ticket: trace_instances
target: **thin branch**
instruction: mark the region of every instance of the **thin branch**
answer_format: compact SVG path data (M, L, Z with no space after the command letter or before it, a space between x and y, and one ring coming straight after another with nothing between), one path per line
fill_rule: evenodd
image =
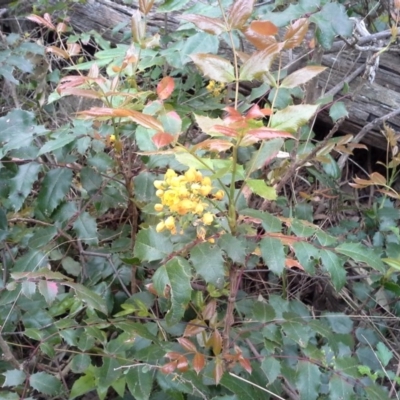
M3 338L1 334L0 335L0 348L3 354L2 358L6 361L10 362L13 366L19 370L23 370L22 364L20 364L13 354L8 344Z

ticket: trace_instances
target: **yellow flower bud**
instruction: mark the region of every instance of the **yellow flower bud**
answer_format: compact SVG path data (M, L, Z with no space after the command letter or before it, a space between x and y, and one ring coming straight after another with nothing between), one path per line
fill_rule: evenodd
M154 209L156 210L154 211L161 212L163 209L163 205L161 204L155 204Z
M165 174L165 178L166 180L177 176L177 175L174 170L170 169L168 169Z
M195 208L194 213L200 215L204 212L204 208L202 204L203 203L198 203Z
M183 199L178 205L177 208L178 208L177 212L181 215L184 215L193 210L194 206L194 204L191 200L187 199Z
M225 192L223 190L219 190L215 193L214 198L217 200L222 200L224 196Z
M158 197L162 197L164 193L164 190L160 189L159 188L156 192L156 196Z
M116 139L116 136L114 135L110 135L109 141L111 142L109 143L114 143Z
M165 225L164 221L162 221L158 223L156 227L156 232L161 232L165 229Z
M196 179L196 170L192 167L185 172L185 177L188 182L194 182Z
M171 216L169 217L165 220L165 226L168 230L172 231L174 228L176 232L175 225L175 220L173 216Z
M197 171L196 172L196 181L200 181L199 182L202 180L203 176L201 172Z
M212 244L214 244L215 243L215 239L213 238L209 238L207 241Z
M206 225L211 225L214 219L214 215L213 214L208 212L209 213L205 213L202 218L202 222Z
M207 176L208 177L204 177L202 180L202 185L207 186L211 186L212 184L211 179Z
M210 186L201 186L200 190L199 191L202 196L206 196L211 193L212 187Z
M155 182L154 180L154 185L156 189L163 189L164 185L164 181L156 180Z
M193 192L194 192L200 189L201 187L201 185L197 183L195 183L190 186L192 187L190 187Z

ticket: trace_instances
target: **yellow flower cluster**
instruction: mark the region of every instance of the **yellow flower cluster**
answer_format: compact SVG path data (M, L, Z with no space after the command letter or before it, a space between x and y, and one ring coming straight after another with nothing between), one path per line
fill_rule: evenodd
M206 89L215 97L222 95L225 88L225 87L224 83L217 83L216 81L212 80L211 80L207 86Z
M203 177L202 173L193 168L189 168L183 175L177 175L174 170L168 168L163 181L155 181L154 185L157 190L156 194L160 199L160 203L155 204L155 210L159 212L165 211L171 215L157 225L156 230L160 232L166 229L173 234L177 233L176 223L179 218L187 215L196 216L205 225L211 225L214 220L214 214L206 211L209 205L205 200L209 197L216 200L221 200L224 196L224 190L219 190L213 194L211 193L213 189L211 180L208 176Z

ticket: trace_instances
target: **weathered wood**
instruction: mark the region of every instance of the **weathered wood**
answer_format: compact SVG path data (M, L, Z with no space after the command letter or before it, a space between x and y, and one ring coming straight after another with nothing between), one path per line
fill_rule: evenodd
M400 58L398 54L392 53L385 53L380 58L380 66L373 84L363 81L359 78L350 82L350 93L353 97L346 96L343 100L348 108L349 116L340 129L346 133L357 134L365 124L376 118L387 114L400 106ZM93 30L99 32L105 39L115 43L125 40L129 35L131 17L138 6L128 6L117 0L87 0L86 4L75 4L70 13L70 23L75 30L87 32ZM334 46L336 53L330 52L324 55L322 65L329 67L319 78L319 93L326 93L342 81L353 71L361 65L365 64L365 53L359 58L359 52L355 50L342 51L343 43L339 41ZM151 13L148 17L148 28L151 33L163 33L175 31L180 25L179 13ZM386 142L380 132L381 128L379 127L372 131L364 138L364 142L377 147L386 149ZM328 125L333 125L327 110L319 113L319 121ZM400 116L391 119L388 123L397 130L400 130ZM343 95L339 94L335 95L335 99L342 99ZM0 4L8 1L0 0ZM122 28L114 32L118 26Z

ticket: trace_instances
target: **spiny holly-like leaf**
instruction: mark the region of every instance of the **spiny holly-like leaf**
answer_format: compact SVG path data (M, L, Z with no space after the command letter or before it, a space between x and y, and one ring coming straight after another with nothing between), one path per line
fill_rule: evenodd
M155 144L157 148L160 148L166 146L170 144L174 141L175 137L172 135L168 133L162 132L157 132L152 138L153 143Z
M220 139L207 139L194 146L194 149L199 149L208 150L212 152L223 152L229 149L233 146L233 143L226 140Z
M282 110L278 110L276 113L271 116L271 127L279 130L294 133L302 126L307 123L310 119L316 112L318 108L318 105L313 105L302 104L298 105L289 106Z
M68 168L57 168L49 171L46 175L42 183L40 191L37 198L38 202L38 208L46 215L50 215L59 204L64 200L65 196L69 190L72 179L72 170Z
M300 18L291 25L287 30L284 37L285 42L284 47L286 49L291 49L298 46L302 43L305 36L308 31L309 25L309 20L306 18Z
M297 70L288 76L281 82L280 87L290 88L294 88L298 86L302 85L306 83L322 72L326 69L326 67L318 66L308 66Z
M38 157L39 156L46 153L53 152L53 151L64 147L76 139L76 136L72 134L63 134L45 143L40 149L38 153Z
M78 217L73 224L73 228L77 234L78 238L87 244L98 244L97 224L95 218L91 216L88 212L82 212Z
M267 200L276 200L277 196L277 194L274 188L270 186L267 185L263 179L249 179L245 181L247 185L253 193L258 195Z
M12 369L14 370L9 370L1 374L5 377L5 380L2 386L2 387L13 386L11 387L16 387L22 384L25 380L26 376L25 372L22 371L17 369Z
M251 159L246 165L246 174L249 174L259 169L273 161L276 157L285 142L281 139L273 139L271 140L262 142L258 151L254 151Z
M356 261L365 263L380 272L384 273L386 269L379 255L375 252L373 248L368 248L360 243L355 243L347 242L342 244L335 248L336 251L349 257Z
M61 388L61 381L52 375L45 372L40 372L31 375L29 379L30 384L32 388L36 390L40 393L51 396L55 396L60 392Z
M41 169L41 165L34 162L24 164L19 166L17 175L13 177L10 181L10 190L8 198L15 211L19 211L30 192L33 184L37 179L39 173Z
M222 20L217 18L213 18L201 15L190 14L186 14L179 17L194 24L198 28L210 34L218 35L225 31L225 26Z
M315 274L315 266L319 259L320 254L317 248L311 244L306 242L300 241L301 242L293 243L293 247L295 251L297 259L298 259L302 266L307 272L311 274Z
M170 76L166 76L158 83L157 88L157 93L158 97L160 100L164 100L170 97L174 89L175 83L174 85L174 80Z
M264 238L260 241L260 247L262 256L264 261L270 270L280 277L285 267L285 255L283 246L281 241L277 239L268 237Z
M62 284L71 288L74 289L77 298L78 298L84 302L90 307L94 309L98 310L105 314L108 314L107 306L105 300L96 293L81 284L72 282L63 282Z
M203 53L199 53L190 55L190 57L198 68L201 70L204 75L215 81L225 83L229 83L235 80L234 70L232 64L227 60L219 56L210 54Z
M334 253L331 251L323 249L320 249L320 255L323 266L330 275L332 282L334 286L335 290L340 291L342 287L346 284L346 271L343 265L343 261Z
M340 376L332 373L329 383L330 394L330 398L335 399L349 399L353 398L354 392L354 385L347 380L344 376Z
M249 130L246 134L244 141L248 142L250 140L248 139L257 141L262 140L267 140L277 138L288 138L293 139L294 137L293 135L287 132L271 128L265 127L261 127L263 128L258 128Z
M263 50L255 52L243 65L240 70L240 74L239 78L242 80L246 80L250 81L261 78L265 72L269 70L274 59L281 50L283 45L276 43L271 45Z
M329 111L329 115L332 119L334 123L335 122L342 118L346 117L348 116L348 112L344 103L342 102L335 102L331 107Z
M168 285L170 289L171 307L167 314L166 319L169 326L171 326L179 322L183 316L191 297L192 290L190 282L191 278L191 268L187 260L180 257L175 257L164 265L158 268L153 278L154 286L158 293L163 294Z
M306 361L299 360L297 365L297 369L296 386L300 393L302 399L313 400L318 398L319 394L319 388L321 384L321 373L318 367L310 362Z
M242 29L244 25L247 21L252 13L254 5L254 0L236 0L233 4L232 8L231 8L227 19L229 24L232 29Z
M264 358L261 364L261 369L263 370L267 377L269 385L270 384L272 384L277 378L280 375L281 371L281 367L280 362L276 359L270 356Z
M126 381L129 391L134 398L138 400L148 400L152 391L154 376L154 371L148 370L144 367L138 366L129 369L126 375Z
M51 305L55 299L58 293L58 287L56 282L49 281L45 280L41 280L38 284L38 288L40 292L46 300L47 304Z
M172 251L173 247L172 243L170 239L167 235L161 233L157 233L154 228L147 229L141 229L136 238L134 250L134 256L138 258L143 261L154 261L162 259L169 255Z
M224 261L221 250L219 247L211 245L210 243L201 243L191 250L190 260L194 267L197 273L201 275L207 283L211 283L218 287L224 282Z

